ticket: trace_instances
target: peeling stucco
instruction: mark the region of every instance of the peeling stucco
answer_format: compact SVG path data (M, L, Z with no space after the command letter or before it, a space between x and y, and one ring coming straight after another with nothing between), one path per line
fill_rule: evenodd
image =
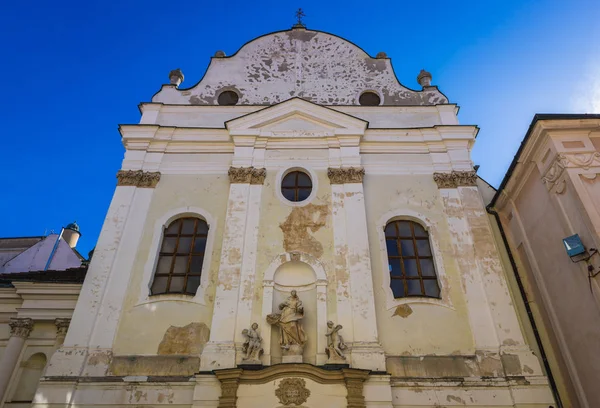
M279 103L294 97L299 97L315 103L327 105L358 105L358 98L363 91L373 91L379 94L383 105L432 105L448 103L447 98L434 87L428 87L422 91L413 91L401 85L394 74L390 58L373 58L351 42L336 36L322 32L298 29L265 35L249 42L231 57L213 58L202 80L191 88L179 90L174 87L165 87L153 97L153 101L172 104L215 105L219 94L227 89L236 92L242 105L269 105Z
M162 355L200 355L205 345L209 338L210 329L203 323L194 322L182 327L170 326L167 330L158 348L157 354Z
M323 255L323 244L314 238L312 234L325 226L329 210L328 205L319 205L309 204L303 207L294 207L284 222L279 225L283 233L283 244L286 252L291 252L298 251L310 254L318 258Z

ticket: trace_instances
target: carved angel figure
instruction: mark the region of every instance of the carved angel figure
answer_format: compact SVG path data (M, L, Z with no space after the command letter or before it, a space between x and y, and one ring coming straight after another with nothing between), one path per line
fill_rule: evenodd
M253 323L250 329L245 329L241 332L247 340L243 343L243 352L245 353L244 360L260 361L260 357L263 352L263 350L261 346L262 342L262 338L258 332L258 323Z
M327 347L326 352L328 357L330 361L335 360L340 358L344 360L346 359L345 355L343 354L343 350L347 349L347 347L343 340L343 339L339 332L343 327L340 325L334 325L333 321L328 321L327 324L328 327L326 335L327 339Z

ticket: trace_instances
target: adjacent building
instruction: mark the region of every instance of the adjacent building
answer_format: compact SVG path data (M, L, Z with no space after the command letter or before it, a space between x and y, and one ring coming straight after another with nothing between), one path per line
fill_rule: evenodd
M425 71L418 74L419 90L412 90L399 83L385 52L372 57L346 39L296 25L290 30L273 33L251 40L230 58L217 51L200 82L183 89L183 73L176 69L151 101L140 104L141 122L119 126L126 151L114 194L64 343L52 356L34 398L33 407L288 407L424 407L443 406L548 408L556 403L518 294L513 291L511 266L483 200L490 188L480 188L470 155L478 127L457 122L458 107L431 83L432 75Z
M536 319L552 370L557 375L560 392L569 407L597 407L600 403L600 389L597 383L600 373L600 257L593 248L599 248L600 242L600 115L584 114L538 114L534 118L520 148L501 185L490 204L491 211L497 213L527 294L528 302ZM562 240L577 233L588 254L570 259Z
M87 270L86 261L75 248L80 235L79 228L76 223L68 224L59 234L52 233L47 236L0 238L0 404L5 407L30 407L32 403L39 382L54 351L62 344Z

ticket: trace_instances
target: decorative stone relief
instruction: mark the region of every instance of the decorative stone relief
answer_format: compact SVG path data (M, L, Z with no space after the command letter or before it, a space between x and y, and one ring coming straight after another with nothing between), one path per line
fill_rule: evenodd
M153 188L157 185L160 180L161 176L161 172L145 172L142 170L119 170L117 173L117 186L133 186L143 188Z
M348 167L350 168L328 168L328 176L330 180L331 184L359 183L362 183L365 172L364 168Z
M266 169L262 168L246 167L230 167L228 172L230 183L235 183L242 184L246 183L255 184L263 184L266 176Z
M55 325L57 329L57 337L65 337L67 333L70 323L71 319L65 318L59 318L55 319Z
M456 188L460 186L476 186L477 176L475 171L453 171L450 173L434 173L433 176L434 180L439 188Z
M304 316L304 309L303 304L298 296L296 291L292 290L291 295L282 303L279 306L280 313L275 313L267 315L267 323L279 327L279 342L282 349L283 362L302 362L302 355L307 338L302 326L301 320ZM293 358L286 359L289 355Z
M347 391L347 408L362 408L366 407L365 400L363 392L364 379L354 378L346 378L345 380Z
M246 340L243 345L243 351L245 354L243 358L243 364L262 364L260 357L263 352L262 343L262 339L258 331L258 323L253 323L250 329L244 329L242 333Z
M157 355L200 355L205 345L209 338L210 330L204 323L193 322L183 327L170 326L165 333L161 342L158 347Z
M311 393L306 387L306 383L304 379L298 378L285 378L280 383L278 388L276 389L275 394L278 398L281 404L286 405L300 405L306 402Z
M266 169L264 168L254 168L252 172L251 180L250 183L254 185L263 185L266 177Z
M11 318L9 322L10 332L11 336L14 336L23 338L27 338L31 332L33 328L33 320L29 318Z
M562 161L564 165L571 164L567 167L579 167L583 168L587 170L593 165L600 165L600 152L592 152L590 153L579 153L571 154L559 155L560 160Z
M551 190L552 188L561 176L563 172L565 167L564 162L564 157L559 155L554 161L542 178L542 181L546 186L548 190Z
M327 341L327 346L326 353L328 357L326 364L346 364L346 358L343 352L347 347L342 337L339 332L343 327L340 325L335 325L331 320L326 323L328 328L326 333Z

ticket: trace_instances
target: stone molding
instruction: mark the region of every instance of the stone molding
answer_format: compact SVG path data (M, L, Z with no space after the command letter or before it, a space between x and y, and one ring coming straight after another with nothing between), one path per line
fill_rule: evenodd
M320 384L344 384L347 388L347 393L348 408L366 408L363 392L363 384L369 377L369 370L343 368L339 370L325 370L316 366L301 363L272 365L259 370L246 370L238 368L218 370L213 371L221 383L222 393L219 402L218 408L236 408L237 390L240 384L263 384L274 381L280 378L309 379Z
M143 188L155 188L159 181L161 177L161 172L146 172L142 170L119 170L116 175L117 179L117 186L131 186Z
M230 167L228 173L229 178L231 183L260 185L264 184L264 182L266 175L266 168L242 167Z
M453 171L450 173L433 173L434 180L439 188L456 188L460 186L466 186L470 187L476 185L477 178L476 171Z
M359 183L362 183L365 172L364 168L360 167L350 167L348 168L329 168L327 173L331 184Z
M71 320L72 319L64 318L57 318L54 323L55 323L57 330L57 337L65 337L67 333Z
M9 322L11 336L20 337L26 339L30 334L33 328L33 320L30 318L11 318Z

